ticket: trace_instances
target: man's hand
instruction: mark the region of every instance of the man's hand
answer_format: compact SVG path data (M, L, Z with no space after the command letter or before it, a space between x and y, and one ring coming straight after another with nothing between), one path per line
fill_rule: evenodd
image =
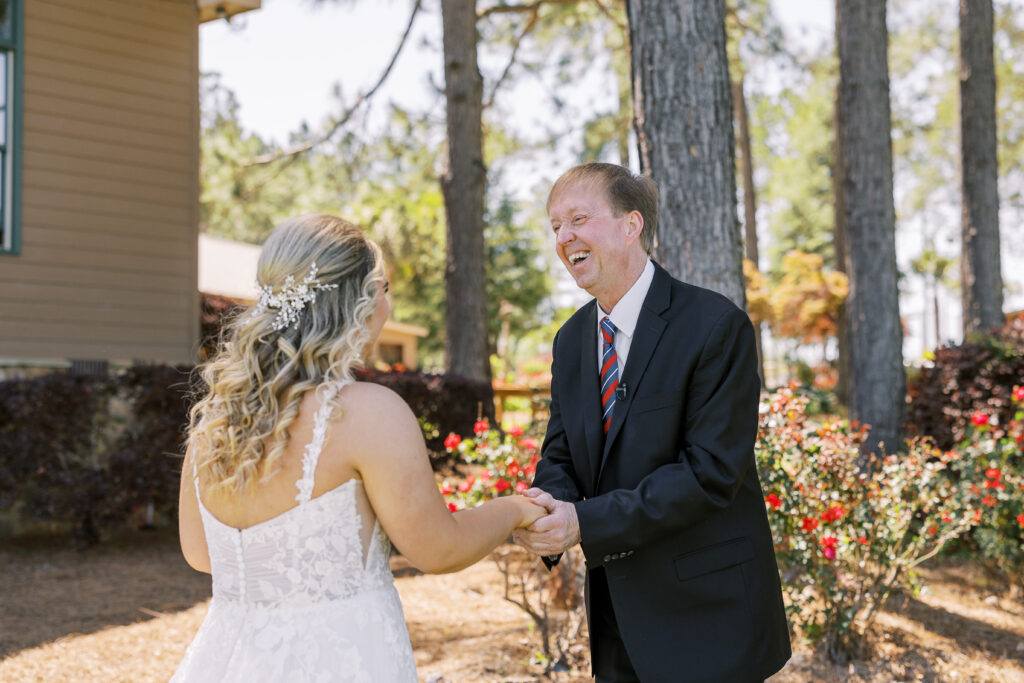
M531 488L523 493L535 503L544 507L549 514L537 520L526 529L519 529L514 532L514 538L517 543L529 551L541 556L551 556L558 555L581 541L578 521L574 504L556 500L549 494L537 488Z

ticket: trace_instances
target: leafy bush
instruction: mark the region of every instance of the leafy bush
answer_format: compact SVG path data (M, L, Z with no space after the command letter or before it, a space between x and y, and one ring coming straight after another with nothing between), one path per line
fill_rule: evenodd
M978 525L972 532L972 537L979 547L983 556L998 569L1006 573L1014 593L1019 597L1024 583L1024 450L1024 387L1017 386L1011 394L1016 407L1013 417L1003 428L996 430L988 413L974 413L964 441L958 447L964 456L952 464L953 468L972 489L970 493L981 497L983 514Z
M959 457L956 451L941 452L926 440L912 440L906 454L888 456L859 467L859 448L868 433L864 427L833 419L815 425L806 418L807 398L796 394L793 386L774 393L762 407L756 455L791 620L810 640L820 643L830 658L840 662L859 652L876 615L892 591L905 581L914 586L913 568L939 551L946 543L964 533L979 520L976 494L945 471Z
M1024 376L1024 315L1011 319L1003 329L993 335L970 339L962 344L943 347L936 351L932 367L925 367L908 385L908 427L912 433L933 438L938 447L948 449L965 439L972 414L982 412L992 417L992 430L997 438L1004 433L1003 427L1012 419L1015 411L1011 395L1014 387Z
M569 669L583 662L579 655L587 648L580 641L585 614L582 596L586 570L582 552L577 548L570 548L550 573L537 557L518 547L506 547L497 549L492 557L504 578L504 597L530 616L540 639L541 652L533 658L548 671ZM457 434L449 434L445 441L446 449L469 464L473 471L461 482L442 481L440 488L452 511L472 507L493 498L524 491L530 485L538 459L539 443L535 436L525 436L522 428L512 427L504 435L491 428L486 419L475 422L473 437L463 439Z

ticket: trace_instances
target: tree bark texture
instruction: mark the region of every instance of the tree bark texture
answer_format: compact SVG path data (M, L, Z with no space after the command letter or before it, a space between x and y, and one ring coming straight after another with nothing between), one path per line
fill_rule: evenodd
M756 196L753 178L753 167L748 114L744 92L744 76L741 72L738 79L732 83L732 92L737 130L737 146L741 162L741 171L743 182L744 210L744 256L759 268L759 255L756 225ZM764 366L764 357L761 327L758 323L755 327L755 341L758 360L758 370L762 385L766 385Z
M902 355L902 332L898 302L893 191L886 14L886 0L836 0L836 15L840 76L838 108L846 238L846 270L851 283L846 309L850 346L850 417L872 426L865 450L870 453L883 443L887 452L898 451L905 406L906 386Z
M841 111L839 104L839 87L837 83L835 91L833 117L833 146L832 173L834 197L834 215L833 242L835 265L837 271L847 274L846 255L846 207L843 172L843 158L842 147L840 143ZM836 329L837 343L837 377L836 392L838 403L848 407L850 400L850 342L845 301L839 306Z
M995 103L996 89L993 48L993 0L960 0L960 87L962 238L961 274L964 336L1002 326L1005 321L1002 312L1003 286L1001 271L997 181L998 171Z
M441 182L447 217L447 253L445 278L446 300L446 364L448 372L490 382L491 377L488 351L484 230L484 194L486 173L483 158L482 119L482 80L477 63L476 0L442 0L443 44L447 114L448 168Z
M628 0L627 7L629 20L635 119L641 168L658 183L660 194L656 256L663 266L679 279L720 292L741 307L746 307L740 240L736 211L733 114L725 35L725 3L720 0Z

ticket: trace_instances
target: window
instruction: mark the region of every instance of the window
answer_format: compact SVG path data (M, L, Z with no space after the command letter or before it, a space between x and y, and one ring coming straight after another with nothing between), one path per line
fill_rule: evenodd
M18 254L20 250L18 199L20 188L18 168L20 163L20 118L21 90L22 0L0 0L0 253Z

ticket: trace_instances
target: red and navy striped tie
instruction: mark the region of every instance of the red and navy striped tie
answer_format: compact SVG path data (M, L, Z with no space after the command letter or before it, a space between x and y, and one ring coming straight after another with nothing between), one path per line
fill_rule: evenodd
M600 324L603 341L602 350L601 389L601 398L603 421L603 430L606 435L609 429L614 407L616 400L616 392L619 374L617 358L614 343L616 328L607 316L601 320Z

